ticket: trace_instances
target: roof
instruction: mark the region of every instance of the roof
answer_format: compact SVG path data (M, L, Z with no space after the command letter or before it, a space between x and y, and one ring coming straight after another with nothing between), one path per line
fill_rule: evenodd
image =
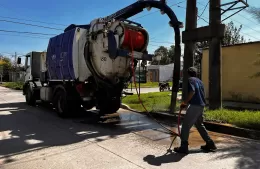
M222 48L235 46L239 46L246 45L255 44L259 43L260 45L260 41L254 41L252 42L241 43L237 44L231 45L222 46ZM202 50L206 50L210 48L208 46L207 48L203 48Z

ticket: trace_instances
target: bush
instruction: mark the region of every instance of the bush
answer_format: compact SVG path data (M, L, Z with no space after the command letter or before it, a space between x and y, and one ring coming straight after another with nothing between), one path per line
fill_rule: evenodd
M22 90L23 88L23 84L25 83L21 82L3 82L5 83L1 84L1 86L13 89L18 90Z

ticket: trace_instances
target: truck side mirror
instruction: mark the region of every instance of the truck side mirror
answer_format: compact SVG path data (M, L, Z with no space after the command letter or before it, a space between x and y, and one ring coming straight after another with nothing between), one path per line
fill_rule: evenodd
M17 62L17 64L21 64L21 57L18 57Z

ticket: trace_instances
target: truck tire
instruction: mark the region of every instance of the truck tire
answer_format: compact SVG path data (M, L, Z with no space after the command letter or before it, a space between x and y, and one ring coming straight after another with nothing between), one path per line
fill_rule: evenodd
M100 116L102 116L106 114L109 114L116 113L119 109L121 105L121 101L120 98L117 98L113 100L112 99L110 100L103 100L102 98L102 102L100 99L99 103L100 102L99 106L100 112L99 111Z
M95 102L93 99L92 101L84 102L83 101L83 105L82 103L84 109L89 110L93 108L94 106L95 108Z
M30 86L27 86L26 89L25 97L26 101L27 104L31 106L35 106L36 104L36 100L34 96L33 92Z
M61 90L59 90L55 93L54 100L54 104L53 102L56 111L59 117L65 118L63 117L68 117L69 113L68 106L67 96L66 91L59 89Z
M54 106L58 115L58 116L63 118L71 116L71 115L79 113L81 106L80 102L77 100L64 89L60 88L56 93L55 91L54 102Z

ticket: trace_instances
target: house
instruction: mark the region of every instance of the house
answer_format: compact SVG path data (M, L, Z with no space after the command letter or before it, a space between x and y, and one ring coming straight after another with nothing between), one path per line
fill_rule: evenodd
M172 80L173 74L174 64L170 64L166 65L151 65L147 66L147 81L150 82L155 82L170 81Z
M157 82L168 81L172 81L173 75L174 63L166 65L148 65L147 68L147 75L146 73L147 81L150 82ZM181 61L181 75L182 77L183 63L183 58Z

